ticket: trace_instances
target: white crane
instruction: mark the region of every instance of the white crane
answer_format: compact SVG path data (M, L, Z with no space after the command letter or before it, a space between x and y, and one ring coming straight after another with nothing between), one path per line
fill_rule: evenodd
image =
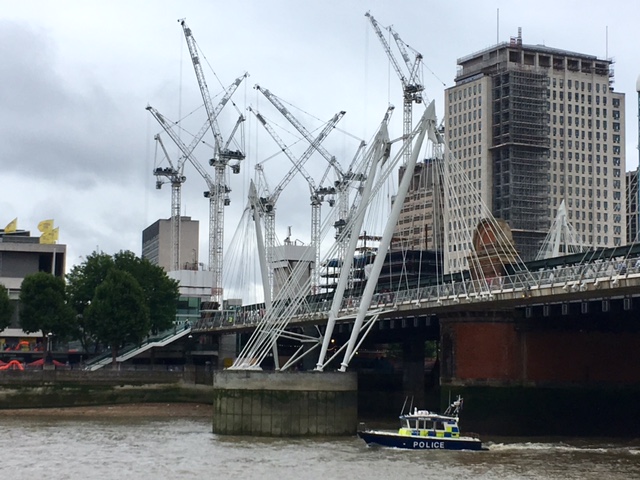
M167 180L171 185L171 230L172 252L172 270L178 270L180 263L180 256L179 245L181 221L180 222L181 189L182 183L186 182L186 176L183 175L184 167L184 162L178 162L177 166L174 166L159 134L155 134L154 138L163 151L169 165L169 167L156 167L153 172L156 177L156 188L160 189ZM162 179L166 177L166 181Z
M208 190L204 192L204 196L209 199L210 206L209 213L209 262L210 270L216 249L213 225L217 209L219 187L216 183L193 155L194 148L201 142L203 136L209 128L209 122L201 129L188 146L184 144L178 134L172 126L176 124L165 117L153 107L149 105L146 108L158 122L182 152L182 156L178 164L182 167L187 159L196 169L205 181ZM237 79L229 88L219 103L215 111L219 113L222 109L243 79L246 74ZM180 213L180 197L179 193L175 199L172 198L172 211ZM217 288L216 285L221 285L221 278L218 279L214 278L212 288ZM223 192L223 202L227 204L229 189ZM212 290L213 300L217 302L222 300L215 295L216 290ZM235 125L245 120L241 117ZM174 247L179 251L179 245L174 243Z
M345 173L334 156L329 153L321 144L315 143L313 138L306 128L300 123L273 93L256 85L255 88L261 92L272 104L294 127L326 160L333 168L338 178L335 184L337 194L338 214L338 219L335 223L336 232L336 238L341 237L342 230L347 223L346 219L349 213L349 187L354 180L363 181L362 175L351 174L351 168ZM344 248L340 248L340 257L343 258Z
M222 282L224 239L224 207L230 204L229 196L230 188L226 182L227 166L230 166L233 173L240 173L240 162L246 157L241 150L229 150L230 138L225 145L217 121L217 114L212 101L201 64L196 43L191 30L187 25L184 19L178 20L182 27L189 51L212 133L214 137L214 148L213 157L209 163L214 167L215 179L214 185L209 191L212 210L210 214L210 255L209 268L213 273L212 300L220 305L222 304ZM245 118L241 115L234 129L234 135L238 126L243 122ZM230 165L231 160L236 163ZM247 77L246 73L242 78Z
M328 122L299 159L296 159L290 149L261 114L249 108L289 159L293 166L274 190L260 199L262 210L264 214L266 247L268 263L270 266L275 245L275 205L280 194L298 171L305 179L309 187L312 210L311 221L311 247L314 252L314 268L312 274L312 291L316 291L319 284L319 273L320 251L319 244L321 216L321 205L327 195L334 195L336 191L334 187L317 187L314 180L304 167L306 162L345 114L344 110L339 112ZM256 173L264 178L264 172L262 164L256 164ZM268 281L272 284L272 276L270 272ZM262 183L268 185L265 178Z
M176 176L178 171L182 176L185 163L198 145L210 127L210 122L207 120L183 152L182 156L174 167L165 148L159 136L154 137L161 146L170 165L169 170L156 168L153 175L167 177L172 184L172 202L171 206L172 216L171 224L172 234L172 265L174 270L179 269L180 259L179 259L181 195L181 184L187 180L184 176L178 184L180 177ZM245 74L235 79L233 83L228 87L214 110L216 117L220 113L247 74ZM161 115L152 106L147 106L148 109L164 129L174 124ZM239 124L245 119L241 115L230 137L232 139ZM209 252L209 259L210 265L212 258L212 244L210 239ZM156 188L160 189L164 182L158 179L156 183ZM201 174L205 170L199 165L195 167ZM210 187L209 193L205 192L205 197L210 198L212 191ZM178 135L170 134L174 142ZM211 232L211 221L209 226ZM207 183L207 178L203 176Z
M403 92L403 137L407 143L404 153L403 163L407 162L411 156L412 150L412 144L408 140L413 129L412 111L413 103L423 104L422 90L424 90L424 86L418 77L419 75L419 68L423 58L422 54L415 52L415 58L412 60L409 56L406 49L407 45L402 41L397 33L389 26L388 30L394 38L408 71L406 75L394 55L389 44L385 38L378 23L368 11L365 15L369 20L387 55L402 84Z

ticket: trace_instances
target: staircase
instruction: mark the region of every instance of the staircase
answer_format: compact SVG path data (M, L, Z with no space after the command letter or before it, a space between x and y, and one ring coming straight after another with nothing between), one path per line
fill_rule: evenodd
M126 346L120 350L120 354L116 358L116 362L121 363L131 359L144 352L152 348L165 346L179 339L189 335L192 331L190 326L178 331L171 329L161 333L154 337L150 337L140 344L131 344ZM85 370L91 371L95 371L103 367L112 363L112 355L110 351L92 360L92 362L85 367Z

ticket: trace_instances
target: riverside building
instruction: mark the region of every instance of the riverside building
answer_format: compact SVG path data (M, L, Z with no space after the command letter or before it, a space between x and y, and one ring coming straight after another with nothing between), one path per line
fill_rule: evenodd
M452 177L454 191L469 192L466 187L471 185L496 218L503 218L511 228L516 248L524 261L534 259L563 201L566 205L568 217L585 247L610 247L626 244L625 151L625 124L624 93L614 92L612 60L538 45L524 45L520 31L518 37L459 59L455 85L445 91L445 137L459 174ZM466 268L465 252L469 250L456 239L471 238L456 230L472 231L481 219L476 195L468 193L458 198L464 221L444 218L445 264L451 272Z

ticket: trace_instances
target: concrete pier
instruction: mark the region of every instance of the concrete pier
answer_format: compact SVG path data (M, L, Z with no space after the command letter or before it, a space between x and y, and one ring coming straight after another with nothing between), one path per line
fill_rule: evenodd
M299 436L354 435L357 427L357 375L353 373L246 371L235 371L225 370L214 372L213 385L214 405L213 433L222 434L284 437Z

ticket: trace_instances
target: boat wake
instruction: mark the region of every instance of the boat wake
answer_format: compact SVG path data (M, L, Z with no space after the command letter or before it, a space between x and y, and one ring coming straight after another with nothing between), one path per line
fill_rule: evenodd
M561 442L550 443L540 442L506 443L493 442L489 441L484 444L490 451L497 452L505 452L518 451L522 452L531 451L545 451L561 453L580 453L603 454L619 454L640 455L640 445L602 444L587 444L573 445L569 443Z

